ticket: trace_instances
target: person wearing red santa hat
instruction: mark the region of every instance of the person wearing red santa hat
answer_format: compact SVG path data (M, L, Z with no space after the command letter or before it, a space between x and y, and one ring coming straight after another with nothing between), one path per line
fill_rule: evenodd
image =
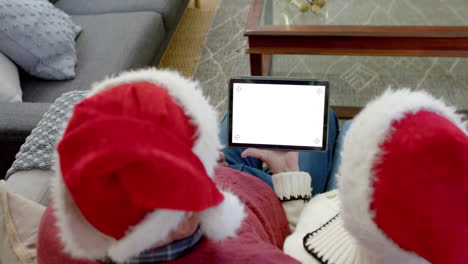
M455 109L425 92L412 92L408 90L388 91L368 104L352 122L344 138L338 177L338 189L314 197L308 202L301 198L310 194L310 177L304 173L288 172L273 175L274 188L286 212L293 231L284 244L284 252L304 263L360 264L365 263L397 263L401 264L418 263L451 264L468 263L468 165L468 128L463 116L456 113ZM261 155L271 162L285 154L261 150ZM297 154L287 158L289 164L297 164Z
M84 260L109 259L115 262L139 263L149 259L153 261L174 259L190 250L204 235L214 240L222 240L235 236L245 216L244 206L236 195L218 188L212 180L219 155L220 143L218 137L216 113L196 87L197 83L184 78L174 72L151 69L122 74L94 85L87 98L76 105L57 146L57 176L53 180L53 199L54 213L65 252L75 258ZM172 241L178 241L176 246Z

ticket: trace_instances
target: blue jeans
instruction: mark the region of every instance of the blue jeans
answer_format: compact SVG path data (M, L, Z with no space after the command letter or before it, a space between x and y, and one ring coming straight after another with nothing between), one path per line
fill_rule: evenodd
M339 123L335 113L331 110L329 110L328 137L328 147L326 152L299 152L299 167L301 171L304 171L309 173L313 179L312 182L313 194L323 193L324 192L335 188L336 184L335 175L338 165L334 164L334 160L335 152L340 152L336 148L339 131ZM262 168L263 162L257 158L248 157L244 159L239 155L246 149L240 148L231 148L225 147L222 151L224 152L227 162L231 168L251 174L259 178L273 188L271 172L267 169L263 170ZM221 128L220 135L221 141L225 146L227 143L227 116L225 116L221 124Z
M338 137L335 144L335 153L334 153L332 169L326 189L326 191L331 190L336 188L337 182L337 175L341 161L341 150L342 152L344 138L347 132L352 121L350 120L346 122L340 127L340 133L339 131Z

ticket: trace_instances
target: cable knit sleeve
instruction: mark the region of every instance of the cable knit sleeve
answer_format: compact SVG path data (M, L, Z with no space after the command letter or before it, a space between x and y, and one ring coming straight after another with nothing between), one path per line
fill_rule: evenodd
M289 226L292 232L293 232L297 224L300 215L307 201L310 200L312 191L311 184L311 177L308 173L304 172L287 172L273 175L273 183L275 191L282 203L282 205L288 219Z

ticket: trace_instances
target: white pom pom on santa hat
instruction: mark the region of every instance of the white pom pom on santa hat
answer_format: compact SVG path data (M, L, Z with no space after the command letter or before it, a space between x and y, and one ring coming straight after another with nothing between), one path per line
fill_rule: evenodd
M245 216L243 205L236 196L228 192L219 190L212 180L220 146L216 113L203 96L196 82L184 78L173 71L148 69L131 72L127 72L94 85L88 97L76 105L57 148L57 175L53 182L53 199L59 234L66 252L78 259L99 259L108 257L117 262L122 262L164 240L178 227L188 212L201 212L201 225L208 237L219 240L235 236Z
M424 92L413 92L409 90L388 91L369 104L353 121L345 137L338 183L342 205L342 215L345 226L356 239L383 263L463 263L467 261L468 228L468 150L467 127L462 116L456 113L455 109Z
M238 230L243 220L246 216L242 203L237 196L231 193L226 191L222 191L224 198L224 202L217 206L208 209L203 211L201 217L201 227L205 234L207 236L211 239L219 241L219 240L223 240L228 237L236 237L236 230Z

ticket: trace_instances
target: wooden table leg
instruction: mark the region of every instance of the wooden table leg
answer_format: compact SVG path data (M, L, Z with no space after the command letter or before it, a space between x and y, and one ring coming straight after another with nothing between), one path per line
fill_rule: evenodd
M250 54L250 67L251 75L254 76L262 76L262 62L263 64L262 58L262 54Z
M272 55L270 54L250 54L250 59L251 75L254 76L268 76L270 72L271 61Z

